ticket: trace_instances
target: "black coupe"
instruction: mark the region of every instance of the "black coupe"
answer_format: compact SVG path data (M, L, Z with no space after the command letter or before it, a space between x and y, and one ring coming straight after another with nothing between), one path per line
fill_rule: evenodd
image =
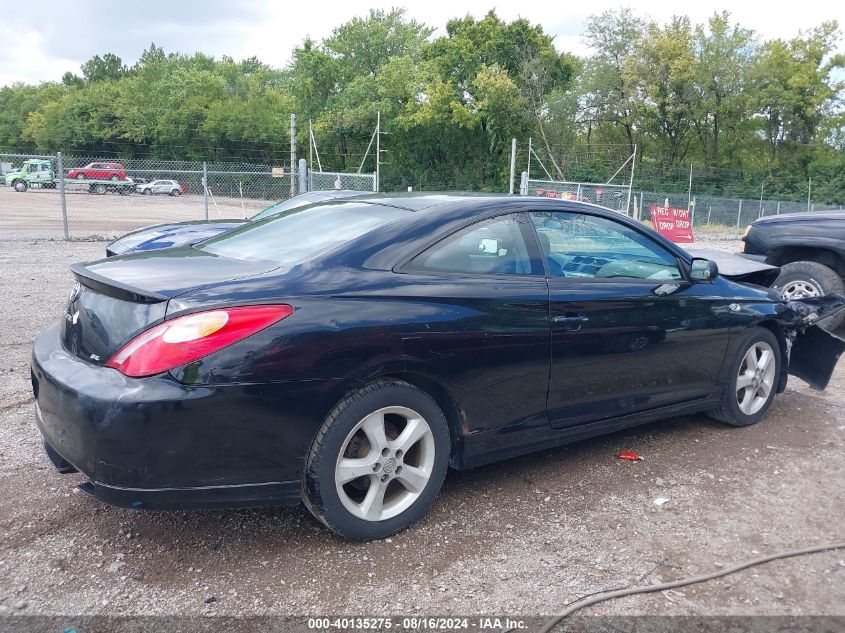
M845 343L812 323L844 307L836 295L786 303L771 289L725 278L712 260L694 257L648 229L613 212L580 202L494 195L374 195L314 204L267 217L190 247L150 251L72 266L76 280L63 317L39 336L33 350L32 375L37 421L48 455L61 472L82 471L89 479L81 489L102 501L135 508L246 506L303 502L329 529L352 539L379 539L403 529L422 517L437 494L448 468L467 468L669 416L702 411L735 427L751 424L763 417L791 372L824 389Z

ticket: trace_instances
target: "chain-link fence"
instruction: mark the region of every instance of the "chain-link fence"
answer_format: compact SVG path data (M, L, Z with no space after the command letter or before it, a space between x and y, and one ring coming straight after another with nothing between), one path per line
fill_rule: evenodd
M520 194L525 195L577 200L599 205L643 221L650 221L650 210L653 205L690 209L694 228L707 226L740 233L745 226L762 217L808 211L843 210L843 206L779 200L734 198L713 196L641 191L632 190L626 185L617 185L528 179L523 171L520 187Z
M369 174L310 171L308 174L309 190L313 191L322 190L341 189L359 191L375 191L375 174Z
M525 195L533 195L554 198L577 200L599 205L627 215L630 202L630 187L626 185L615 185L590 183L538 180L523 178L520 191Z
M115 236L143 226L173 222L241 218L248 218L273 203L305 190L347 189L373 191L375 174L316 173L307 174L303 183L299 173L291 174L291 169L250 163L212 163L139 159L122 160L79 156L0 154L0 231L5 235L19 235L27 237L60 237Z
M809 211L842 210L843 206L790 201L732 198L709 196L694 196L640 191L633 194L632 212L635 218L646 220L650 220L650 209L652 205L665 206L668 199L668 206L676 208L690 209L693 227L711 226L740 231L747 225L760 218L774 215Z

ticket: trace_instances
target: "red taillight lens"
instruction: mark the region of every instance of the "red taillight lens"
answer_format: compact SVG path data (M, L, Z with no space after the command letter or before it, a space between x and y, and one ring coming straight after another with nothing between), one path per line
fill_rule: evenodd
M126 376L140 377L158 374L199 359L245 338L291 315L295 309L288 305L236 307L190 314L160 324L140 334L124 346L107 362L106 366L117 369Z

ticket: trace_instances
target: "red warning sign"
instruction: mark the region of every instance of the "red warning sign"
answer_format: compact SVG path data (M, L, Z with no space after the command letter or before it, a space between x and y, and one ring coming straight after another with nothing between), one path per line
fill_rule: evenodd
M651 205L650 209L653 229L665 237L676 243L690 243L694 241L692 230L691 215L689 209L680 209L655 205Z

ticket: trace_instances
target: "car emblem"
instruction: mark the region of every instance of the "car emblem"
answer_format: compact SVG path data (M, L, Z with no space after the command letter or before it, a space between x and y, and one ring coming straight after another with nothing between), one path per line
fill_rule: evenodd
M735 303L731 303L728 305L728 309L733 312L738 312L742 310L742 306L739 304Z
M81 292L81 284L77 280L74 284L70 291L69 295L69 299L68 299L71 303L77 299Z

